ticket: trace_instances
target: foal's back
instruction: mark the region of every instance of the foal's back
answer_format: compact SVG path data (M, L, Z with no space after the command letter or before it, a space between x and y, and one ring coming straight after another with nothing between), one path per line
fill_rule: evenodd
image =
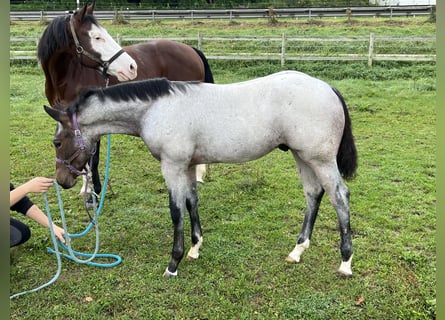
M195 162L235 162L252 160L262 156L282 144L286 145L295 150L307 147L309 145L318 147L326 143L338 145L342 134L344 119L342 105L330 86L326 83L302 73L293 71L286 71L244 82L222 85L202 83L188 85L185 90L177 90L173 95L164 97L154 104L150 109L150 114L146 124L148 141L156 141L156 150L165 149L174 150L173 144L181 145L181 152L193 158Z

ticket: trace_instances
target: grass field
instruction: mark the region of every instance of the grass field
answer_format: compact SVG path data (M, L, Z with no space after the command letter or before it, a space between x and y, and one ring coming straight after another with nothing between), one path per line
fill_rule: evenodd
M110 186L99 223L101 252L119 254L123 259L122 265L109 269L90 267L63 260L62 273L56 283L41 291L14 299L10 304L11 319L190 319L434 319L436 303L436 224L435 207L436 89L434 64L394 63L379 63L370 69L363 63L312 63L288 64L286 68L302 70L329 82L342 92L349 107L359 155L359 167L356 179L348 183L351 193L351 218L354 250L353 277L347 280L334 274L340 262L336 214L326 199L322 203L309 250L304 253L301 264L287 264L284 259L294 246L303 219L304 199L292 157L289 153L275 151L262 159L244 164L217 164L210 167L205 184L199 187L201 220L204 234L204 244L198 261L182 261L176 279L161 278L171 252L172 232L166 189L157 163L138 138L116 135L112 137ZM44 112L44 77L37 65L14 63L11 67L10 146L10 172L12 181L17 184L37 175L54 176L54 153L51 142L55 124ZM29 221L33 234L31 240L21 247L11 250L10 285L11 294L39 286L53 277L57 269L56 258L45 251L51 244L48 231ZM227 83L260 76L281 69L276 63L250 62L211 62L216 82ZM81 231L88 221L76 189L62 192L71 233ZM428 36L436 34L434 27L407 19L388 28L386 22L373 25L383 33L398 35L403 33ZM320 34L342 34L344 26L337 21L311 27ZM74 241L75 248L91 253L94 243L93 235ZM163 24L163 32L181 35L183 25ZM55 193L48 194L53 215L58 217ZM355 25L354 33L368 33L369 24ZM43 208L43 198L34 195L33 200ZM223 32L205 24L206 32Z

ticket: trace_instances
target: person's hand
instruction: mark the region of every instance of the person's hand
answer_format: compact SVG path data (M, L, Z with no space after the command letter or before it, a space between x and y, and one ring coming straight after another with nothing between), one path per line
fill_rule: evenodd
M44 177L36 177L26 182L27 193L42 193L47 191L53 184L53 179Z
M64 233L64 229L54 224L53 223L53 228L55 236L63 243L65 243Z

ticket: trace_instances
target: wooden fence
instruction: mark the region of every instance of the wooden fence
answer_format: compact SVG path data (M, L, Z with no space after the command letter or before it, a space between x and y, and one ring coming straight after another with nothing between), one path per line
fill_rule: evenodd
M281 65L285 65L286 61L367 61L368 65L372 67L373 61L436 61L436 37L378 37L372 33L367 37L345 38L322 38L288 37L284 34L280 37L220 37L206 36L199 32L197 37L168 38L172 40L183 42L196 47L205 53L208 60L273 60L280 61ZM12 37L10 41L10 60L36 60L36 48L39 41L39 37ZM155 38L143 37L122 37L118 35L115 40L120 44L125 45L153 40Z
M152 20L179 19L187 19L191 20L200 19L245 19L256 18L254 19L270 18L272 14L275 18L289 18L294 19L305 18L309 19L327 17L386 17L390 18L398 16L425 16L430 15L436 10L434 5L398 5L394 6L377 6L355 7L318 7L312 8L308 7L298 8L276 8L272 10L266 8L248 9L244 8L234 9L211 9L181 10L170 9L158 10L96 10L94 14L98 20L110 20L122 18L126 20ZM50 20L68 13L72 13L72 11L65 11L44 10L40 11L10 11L10 21L39 21Z

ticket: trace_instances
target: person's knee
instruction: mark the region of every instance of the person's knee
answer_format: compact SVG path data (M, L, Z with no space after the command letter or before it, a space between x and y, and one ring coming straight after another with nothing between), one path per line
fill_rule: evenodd
M10 247L17 246L24 243L30 239L31 235L31 231L29 227L23 223L17 220L11 218L10 221Z

